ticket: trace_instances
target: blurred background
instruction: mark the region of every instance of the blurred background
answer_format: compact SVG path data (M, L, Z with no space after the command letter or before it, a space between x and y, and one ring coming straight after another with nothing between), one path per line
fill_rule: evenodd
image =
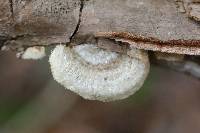
M108 103L104 103L95 101L89 101L85 100L71 92L66 90L53 79L49 68L48 57L39 61L21 60L16 58L15 53L9 52L0 52L0 129L0 133L190 133L200 133L200 81L190 76L167 69L152 65L149 77L146 81L143 88L134 95L127 99L120 101Z

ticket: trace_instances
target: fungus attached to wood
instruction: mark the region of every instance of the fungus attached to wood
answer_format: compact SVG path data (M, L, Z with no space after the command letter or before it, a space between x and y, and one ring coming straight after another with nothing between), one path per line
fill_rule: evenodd
M30 59L34 60L41 59L46 56L45 49L44 47L38 47L34 46L36 47L31 47L26 49L24 53L22 53L21 58L24 59Z
M143 50L132 49L127 52L127 54L120 54L104 50L94 45L90 44L81 44L83 45L78 45L71 48L67 47L61 45L56 47L53 51L50 57L49 61L51 65L51 69L54 79L68 89L78 94L86 99L93 100L108 101L112 101L126 98L136 92L143 84L148 74L149 70L149 64L148 55Z

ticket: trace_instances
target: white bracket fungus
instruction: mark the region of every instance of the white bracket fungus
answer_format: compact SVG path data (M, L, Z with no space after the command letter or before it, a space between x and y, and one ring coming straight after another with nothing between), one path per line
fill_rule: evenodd
M52 53L49 60L51 67L51 69L54 79L68 89L78 94L86 99L93 100L108 101L112 101L126 98L136 92L143 84L148 74L149 70L149 62L147 53L141 50L132 49L125 54L120 54L104 50L94 45L90 44L81 44L83 45L78 45L71 48L60 45L55 48Z
M46 56L45 49L44 47L38 47L37 46L33 47L27 48L21 56L22 59L30 59L37 60L42 58Z

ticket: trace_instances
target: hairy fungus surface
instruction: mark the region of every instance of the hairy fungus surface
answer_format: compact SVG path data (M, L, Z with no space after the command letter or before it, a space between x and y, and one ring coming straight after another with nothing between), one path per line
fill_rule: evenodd
M50 57L49 61L51 65L51 69L54 79L68 89L74 92L87 99L93 100L108 101L112 101L126 98L136 92L143 84L148 74L149 70L149 62L148 57L146 53L140 50L133 49L128 52L129 55L122 54L118 54L113 52L106 51L95 46L90 44L82 44L84 45L79 45L72 48L63 46L57 46L52 53Z
M21 58L24 59L29 59L36 60L41 59L46 56L45 49L44 47L38 47L34 46L36 47L31 47L26 49L24 52L23 54L22 52Z

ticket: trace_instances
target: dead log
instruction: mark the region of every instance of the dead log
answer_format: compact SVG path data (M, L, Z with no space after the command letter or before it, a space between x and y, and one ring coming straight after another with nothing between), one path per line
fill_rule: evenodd
M2 0L0 3L0 48L2 49L13 50L18 52L32 46L43 46L47 47L51 45L63 44L67 44L71 43L75 44L79 44L83 42L98 40L99 38L94 37L97 32L111 32L122 33L120 32L132 33L140 37L140 42L145 42L145 39L150 38L153 40L157 40L161 42L180 42L176 45L182 46L181 45L187 44L187 48L190 50L189 53L193 53L191 49L200 48L200 25L199 21L200 7L199 0L114 0L116 1L110 0ZM191 56L183 60L183 62L196 60L195 61L198 65L199 61L199 56ZM174 48L174 44L170 44L170 48ZM114 47L109 50L116 51ZM187 42L193 42L191 44ZM161 48L163 46L159 44Z

